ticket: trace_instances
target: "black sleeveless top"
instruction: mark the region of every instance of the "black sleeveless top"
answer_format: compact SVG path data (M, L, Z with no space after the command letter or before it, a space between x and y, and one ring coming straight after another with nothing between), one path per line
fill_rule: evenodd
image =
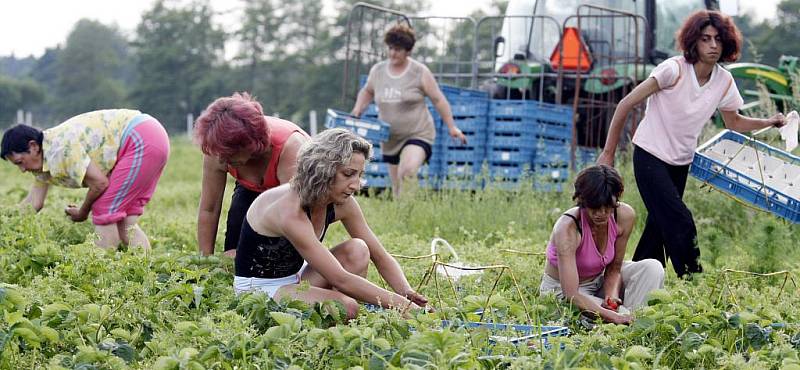
M282 236L278 237L265 236L254 231L245 217L241 231L235 259L235 275L241 277L269 278L270 279L286 277L297 273L305 261L288 239ZM326 216L325 223L320 241L324 239L329 224L333 222L335 218L334 204L329 204L326 209ZM311 219L310 212L306 212L307 216Z

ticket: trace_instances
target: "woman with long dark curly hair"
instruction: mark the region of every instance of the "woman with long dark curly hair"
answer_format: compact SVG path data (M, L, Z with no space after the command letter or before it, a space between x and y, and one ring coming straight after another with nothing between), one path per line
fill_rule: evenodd
M718 109L728 129L743 132L784 124L784 116L779 113L767 119L759 119L742 116L738 112L744 103L731 74L719 62L732 62L738 60L742 43L742 36L731 18L719 12L703 10L691 14L677 33L677 39L682 55L670 58L658 65L646 80L639 85L619 103L612 119L606 143L597 163L612 165L619 137L628 113L637 105L648 99L646 112L633 138L634 149L633 154L634 172L638 188L648 212L646 225L633 257L635 261L649 258L658 259L663 265L669 258L678 277L702 271L696 228L692 214L682 200L689 169L703 127Z

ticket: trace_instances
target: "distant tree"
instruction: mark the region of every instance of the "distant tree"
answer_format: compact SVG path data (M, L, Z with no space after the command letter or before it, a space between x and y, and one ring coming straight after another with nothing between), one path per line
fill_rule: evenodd
M44 90L41 85L30 79L15 79L8 77L0 76L0 127L15 123L15 117L17 109L29 110L34 106L42 102L44 98Z
M128 42L117 29L92 20L82 19L76 23L56 61L56 69L55 91L50 100L57 113L62 119L86 111L127 106L126 98L127 94L126 77L129 77L131 69L128 52Z
M186 113L192 113L197 117L211 100L222 92L227 93L228 89L226 80L228 75L223 58L226 35L213 21L213 11L207 1L194 1L186 5L169 6L167 1L158 0L152 8L144 13L141 22L138 26L133 44L135 48L137 72L139 77L133 87L131 98L137 107L157 117L168 129L178 130L183 128Z

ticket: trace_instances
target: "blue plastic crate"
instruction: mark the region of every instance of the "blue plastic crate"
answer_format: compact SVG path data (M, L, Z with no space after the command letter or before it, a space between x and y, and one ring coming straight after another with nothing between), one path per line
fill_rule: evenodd
M597 148L577 146L575 154L576 168L579 170L584 168L595 164L598 156L601 149Z
M362 179L362 187L367 188L387 188L391 187L391 181L388 175L384 176L378 175L365 175Z
M557 165L546 165L534 164L534 177L539 181L560 182L564 182L568 180L569 176L569 169L567 164Z
M522 189L524 184L530 184L530 182L524 182L517 179L493 179L485 183L485 189L495 189L509 191L514 191Z
M476 161L469 162L448 162L442 169L441 176L450 178L455 177L472 177L480 173L482 164L482 162Z
M571 140L572 136L573 136L571 123L569 124L547 121L537 121L538 125L537 126L536 134L540 137L546 137L550 138Z
M372 103L367 106L367 107L362 114L362 116L375 117L379 116L379 111L377 105L373 103Z
M571 127L573 122L573 111L572 106L551 104L550 103L536 102L535 109L533 115L537 120L547 122L554 124L565 124Z
M479 102L455 102L450 104L453 116L461 118L482 116L483 117L487 116L488 110L488 105L483 104Z
M489 115L497 117L534 117L537 109L537 102L526 100L491 100L489 104Z
M489 148L487 151L487 160L492 163L500 163L505 164L516 163L520 164L529 163L533 157L534 151L530 149L518 148Z
M453 147L449 147L443 150L441 160L442 158L443 163L454 162L481 162L487 157L483 147L455 146Z
M365 175L375 175L388 176L389 173L388 168L388 163L384 162L378 162L375 161L367 163L365 170Z
M488 129L488 121L486 116L481 116L479 117L457 118L454 120L457 127L465 132L486 132ZM442 124L440 129L447 131L447 126Z
M515 180L530 175L530 168L525 164L521 164L515 163L511 164L503 163L495 163L489 162L489 176L493 179L501 178L504 179L513 179Z
M536 134L539 130L536 121L532 119L519 117L515 118L507 118L491 116L488 119L488 130L489 134Z
M474 98L484 98L488 100L489 96L488 92L477 90L468 89L454 86L441 84L440 88L444 95L449 98L453 97Z
M565 145L557 146L543 146L539 145L536 149L532 162L536 164L545 165L566 165L570 163L570 147Z
M344 112L331 109L328 109L325 127L329 128L335 128L335 127L347 129L368 140L382 142L388 140L389 136L389 124L378 120L364 117L360 118L356 117Z
M536 326L521 324L496 323L453 321L442 320L442 328L449 328L453 330L463 328L468 330L475 329L488 330L491 334L489 340L491 344L502 342L513 344L515 345L534 346L541 344L550 349L548 338L571 335L569 328L561 326Z
M504 135L489 135L487 142L487 148L506 148L529 149L536 149L536 142L533 136L529 135L520 135L516 136Z
M710 184L720 190L794 223L800 223L800 158L733 131L724 130L697 149L689 172L699 180ZM730 150L724 151L727 145Z

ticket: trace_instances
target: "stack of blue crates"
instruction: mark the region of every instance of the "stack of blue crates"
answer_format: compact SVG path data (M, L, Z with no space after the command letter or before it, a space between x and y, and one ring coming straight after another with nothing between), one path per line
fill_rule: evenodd
M534 185L537 190L550 191L561 191L563 183L567 181L569 176L570 150L572 136L573 114L572 107L538 102L534 102L534 118L536 122L536 144L534 157L532 162L535 180Z
M478 189L482 187L482 183L478 175L486 155L487 125L486 126L489 100L488 93L481 91L471 90L443 85L441 89L450 105L453 115L455 125L463 132L467 140L466 145L450 137L449 130L433 106L428 105L436 122L437 136L431 160L432 166L439 164L438 172L433 172L441 177L440 187L452 189Z
M535 137L537 130L536 122L534 118L535 108L534 102L519 100L492 100L490 104L488 123L487 160L491 182L490 186L505 189L514 189L519 187L522 179L530 175L529 171L536 144Z

